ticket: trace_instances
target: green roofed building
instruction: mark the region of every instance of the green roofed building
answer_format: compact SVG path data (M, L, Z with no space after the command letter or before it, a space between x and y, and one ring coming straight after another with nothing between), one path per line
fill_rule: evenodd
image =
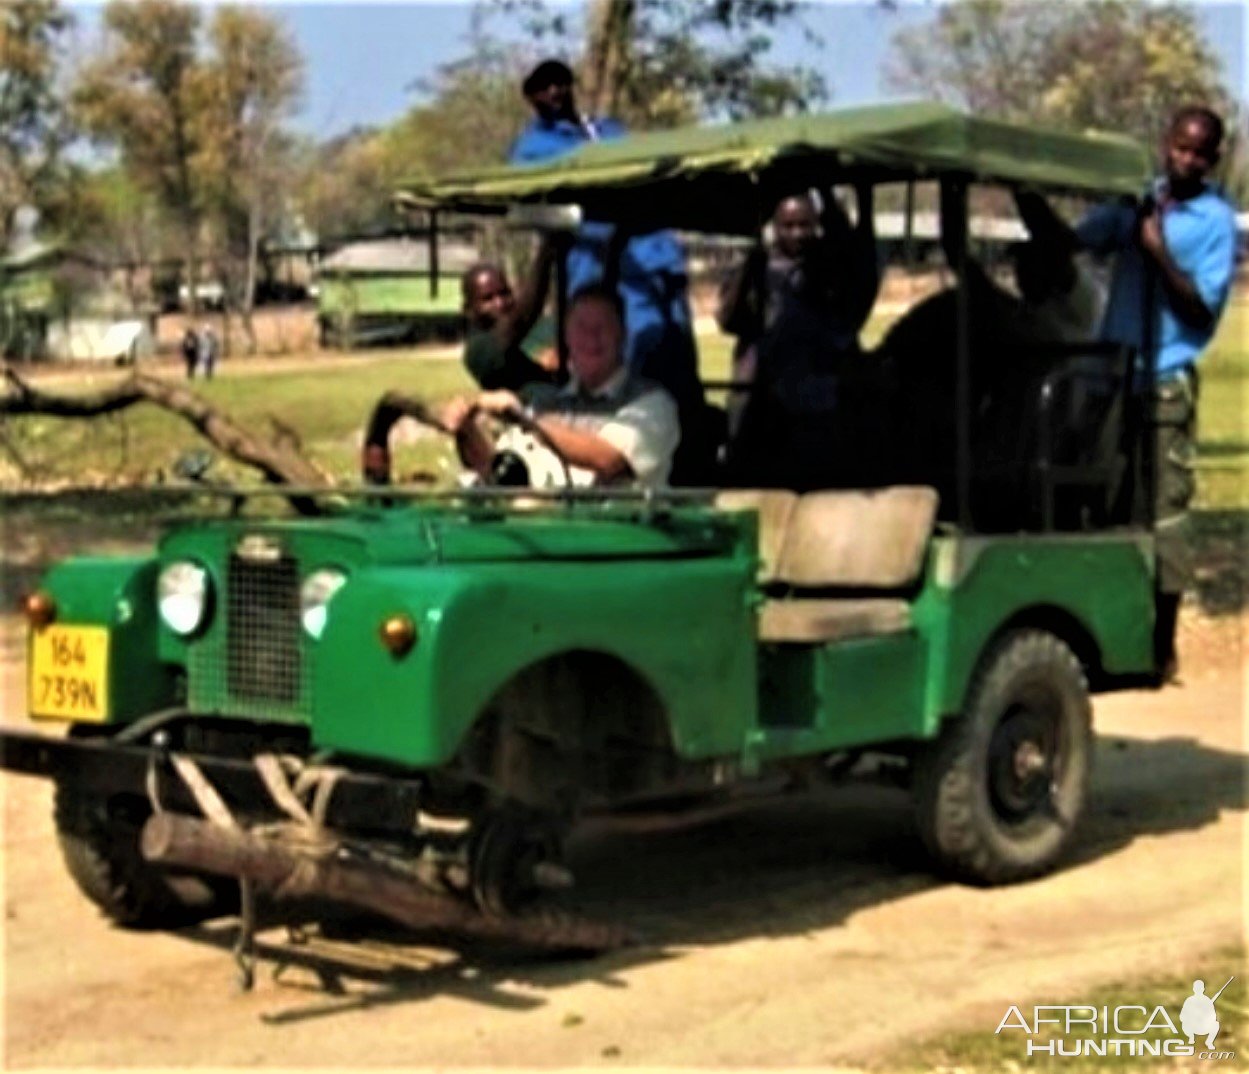
M397 343L433 339L454 339L460 334L462 322L459 275L479 258L476 248L461 239L442 239L438 244L436 268L429 242L421 237L360 241L344 246L322 263L319 282L318 311L322 344L349 346L374 343Z

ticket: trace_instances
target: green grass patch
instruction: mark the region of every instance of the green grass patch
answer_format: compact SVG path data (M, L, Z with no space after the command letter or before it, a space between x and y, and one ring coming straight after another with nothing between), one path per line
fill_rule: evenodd
M370 408L385 390L394 388L435 401L473 387L458 360L407 351L384 357L367 351L355 362L244 376L225 375L212 382L195 382L194 388L244 427L268 436L271 415L298 433L309 456L340 479L353 479L357 473L359 439ZM180 419L151 406L139 405L116 416L88 421L33 417L10 419L0 428L9 462L15 451L40 484L142 483L161 479L181 452L204 445L197 432ZM1235 299L1201 368L1198 510L1249 510L1249 295ZM457 466L445 438L410 431L396 437L396 473L407 475L418 471L446 477ZM699 338L703 376L711 381L728 378L732 340L717 333ZM255 481L250 471L221 462L213 472L221 480ZM864 338L876 341L891 318L878 316L869 323ZM61 381L55 390L72 391L75 384Z
M1026 1043L1030 1038L1036 1046L1064 1040L1069 1051L1078 1039L1101 1039L1104 1035L1085 1025L1064 1036L1061 1027L1046 1025L1031 1038L1022 1028L1008 1028L999 1033L993 1032L1014 1002L1030 1025L1033 1021L1033 1004L1018 997L1003 996L1001 1011L990 1016L993 1024L977 1031L946 1034L904 1047L876 1064L880 1069L903 1072L1050 1071L1122 1070L1179 1072L1242 1069L1249 1054L1249 1011L1246 1006L1249 989L1245 978L1246 950L1243 944L1226 948L1189 965L1183 972L1119 979L1097 988L1076 990L1036 1001L1041 1004L1093 1006L1097 1009L1140 1006L1150 1014L1161 1004L1187 1044L1180 1022L1181 1006L1192 991L1194 978L1203 980L1210 997L1232 976L1236 978L1221 995L1215 1007L1221 1027L1212 1049L1217 1053L1235 1052L1235 1059L1214 1060L1197 1058L1205 1048L1203 1038L1195 1041L1195 1056L1165 1057L1119 1055L1060 1057L1037 1051L1029 1058ZM1142 1025L1149 1015L1125 1015L1123 1025ZM1170 1035L1165 1032L1147 1034L1145 1039L1162 1040ZM1127 1038L1110 1032L1104 1036Z
M1219 331L1208 353L1200 365L1201 386L1198 413L1198 492L1195 506L1199 509L1249 509L1249 297L1242 295L1229 308L1220 325Z

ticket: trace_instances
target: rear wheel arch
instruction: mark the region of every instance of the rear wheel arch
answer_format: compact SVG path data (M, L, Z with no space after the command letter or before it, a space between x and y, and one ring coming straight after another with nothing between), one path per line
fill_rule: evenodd
M1016 612L1000 625L986 641L978 661L978 667L999 645L1004 637L1025 630L1036 630L1055 636L1068 647L1080 663L1091 690L1095 690L1105 676L1100 645L1091 629L1077 616L1069 610L1057 605L1033 605Z

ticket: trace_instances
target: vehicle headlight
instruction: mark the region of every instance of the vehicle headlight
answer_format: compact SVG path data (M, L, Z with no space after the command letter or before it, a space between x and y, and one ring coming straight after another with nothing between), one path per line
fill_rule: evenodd
M176 561L163 568L158 578L157 592L159 613L166 625L177 634L187 637L199 629L207 619L211 587L208 572L202 567L190 561Z
M301 587L300 596L302 624L308 635L314 639L320 638L326 626L329 602L346 581L347 577L343 571L331 568L325 568L314 571L306 578Z

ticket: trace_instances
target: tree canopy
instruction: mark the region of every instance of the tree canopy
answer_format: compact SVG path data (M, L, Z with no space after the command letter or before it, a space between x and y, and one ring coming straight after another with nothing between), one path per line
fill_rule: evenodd
M639 128L671 126L700 119L738 119L804 111L829 94L822 76L811 67L770 62L774 32L785 24L802 27L802 4L794 0L707 0L695 4L684 0L588 0L583 25L575 25L567 9L538 0L484 0L481 10L484 18L491 12L512 13L535 40L573 57L581 75L583 108L593 113L614 115Z
M1063 128L1098 128L1131 134L1154 145L1173 109L1184 103L1206 103L1227 112L1232 100L1220 80L1220 59L1201 34L1192 6L1141 0L1091 0L1085 3L1015 3L1008 0L956 0L939 8L933 24L902 31L894 38L889 80L895 88L954 103L982 115L1050 123Z
M68 117L57 82L62 37L72 20L56 0L9 0L0 9L0 251L8 245L13 215L18 207L28 203L46 206L52 197L51 187L60 176L61 152L70 137Z

